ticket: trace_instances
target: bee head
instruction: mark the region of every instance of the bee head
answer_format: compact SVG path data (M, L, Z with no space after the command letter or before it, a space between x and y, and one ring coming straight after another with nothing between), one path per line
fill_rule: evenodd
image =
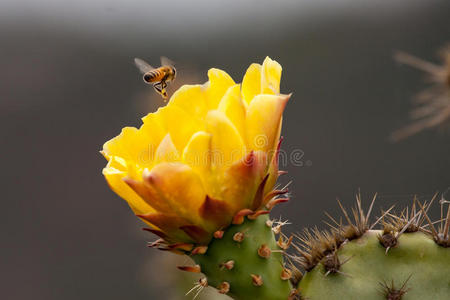
M174 79L176 76L176 68L174 67L172 67L173 77Z

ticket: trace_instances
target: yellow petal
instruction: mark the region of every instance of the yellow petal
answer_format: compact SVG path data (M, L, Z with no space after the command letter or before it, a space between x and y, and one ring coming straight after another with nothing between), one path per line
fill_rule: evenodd
M281 65L277 62L273 60L268 57L267 56L263 63L262 69L261 84L261 93L266 94L274 94L276 95L280 93L280 84L282 69Z
M118 156L128 161L146 166L150 165L152 162L148 160L147 154L149 153L149 149L154 146L144 133L136 128L132 127L126 127L122 129L121 134L114 138L106 142L103 147L103 152L106 157Z
M255 97L248 107L246 123L247 125L247 145L249 149L260 150L267 152L272 151L278 141L278 133L280 129L280 124L284 108L290 96L291 95L269 95L263 94Z
M158 113L150 113L146 115L146 116L142 118L143 124L140 129L143 133L149 140L152 144L156 145L160 145L159 144L167 133L167 129L165 127L162 122L161 117Z
M232 78L225 72L219 69L213 68L208 71L209 83L206 84L207 96L208 105L209 109L217 109L220 101L225 93L231 86L235 84Z
M141 198L122 180L128 175L125 171L121 171L112 167L107 166L103 170L103 174L109 185L112 190L122 198L126 200L136 215L137 214L144 214L155 211Z
M205 172L209 173L210 167L211 166L210 161L211 134L203 131L195 133L191 138L184 150L183 155L183 162L190 166L200 174Z
M175 146L179 153L182 153L183 150L193 134L198 131L202 130L204 126L200 119L196 118L192 115L189 114L182 109L175 105L170 105L163 108L158 111L170 135Z
M193 115L203 117L201 116L205 116L208 108L207 100L207 96L203 85L184 85L175 92L172 97L168 105L175 105L181 108L186 112Z
M236 84L228 89L221 101L219 105L218 110L223 112L234 125L240 134L243 139L245 139L245 119L246 109L241 99L241 94L240 85Z
M172 162L180 160L180 157L178 152L175 146L172 141L170 133L168 133L164 138L158 147L155 154L155 163L166 162Z
M261 93L261 65L254 63L253 62L247 70L244 76L242 84L242 95L244 100L246 104L250 104L251 100L257 95Z
M216 110L211 110L206 117L206 131L212 135L211 146L211 160L213 168L219 168L232 165L234 162L242 158L245 153L245 147L242 139L236 128L223 112Z
M201 180L195 172L190 167L185 164L179 163L162 163L157 165L150 171L145 171L143 176L146 183L156 190L162 199L165 199L166 203L172 208L174 213L179 216L190 220L195 223L202 222L199 220L198 213L199 207L203 204L206 194Z

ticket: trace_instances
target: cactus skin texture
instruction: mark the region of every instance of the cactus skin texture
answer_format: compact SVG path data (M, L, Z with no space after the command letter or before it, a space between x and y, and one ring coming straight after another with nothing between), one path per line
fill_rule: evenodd
M440 201L441 209L441 217L435 222L431 221L428 212L437 194L427 203L423 204L414 198L411 208L406 208L398 214L390 212L393 207L386 211L371 225L369 222L376 194L366 214L361 206L361 194L358 194L356 204L349 213L338 200L343 216L339 222L328 214L331 221L330 230L305 230L302 236L299 236L299 243L294 245L299 255L296 259L304 273L296 278L298 299L320 300L324 299L369 300L420 300L424 299L437 300L450 300L450 204L444 214L446 201ZM372 230L377 224L381 225L381 230ZM346 225L342 224L342 219L346 221Z
M265 223L269 220L267 215L262 215L253 220L246 219L242 224L228 227L221 238L214 238L208 246L206 253L193 255L191 257L201 267L201 272L205 274L209 286L216 287L220 292L228 295L235 299L287 300L292 288L288 278L281 279L284 268L281 249L277 244L271 227Z
M345 243L337 250L338 261L345 262L339 267L339 272L330 273L326 276L327 271L322 260L315 268L305 274L299 285L302 298L311 300L320 299L362 299L366 300L399 299L428 299L439 300L450 299L450 248L445 248L434 242L430 236L421 232L404 233L398 237L397 245L388 250L380 244L379 238L381 231L370 230L360 237Z

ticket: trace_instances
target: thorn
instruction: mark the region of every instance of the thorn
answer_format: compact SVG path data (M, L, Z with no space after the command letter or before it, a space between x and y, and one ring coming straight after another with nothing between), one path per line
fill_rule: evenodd
M403 298L403 294L404 295L410 290L406 286L412 275L412 273L406 280L403 284L400 289L395 288L394 282L393 278L390 284L385 281L378 283L381 285L383 294L385 295L386 299L397 300L399 300Z
M271 251L269 247L265 244L264 244L260 246L257 252L260 257L265 258L266 258L266 259L270 257L271 253Z
M270 220L270 219L265 222L265 223L267 227L272 228L274 222L272 221L274 220Z
M233 217L232 224L238 225L243 223L244 221L244 217L246 216L255 213L252 210L248 209L242 209Z
M152 248L159 247L161 245L165 244L165 240L163 239L159 239L153 242L149 243L148 242L148 247Z
M336 251L333 251L333 252L326 255L322 260L322 264L327 272L325 273L325 277L326 276L331 273L334 273L332 274L338 273L339 270L342 264L340 262L338 255Z
M240 232L238 232L233 235L233 240L239 243L241 243L244 239L245 236L244 233Z
M199 246L195 248L191 251L191 255L204 254L205 254L208 248L208 246Z
M278 176L284 175L289 173L287 172L289 171L280 170L278 172Z
M229 283L224 281L224 282L221 283L217 288L219 293L223 294L227 294L228 293L230 289L230 285Z
M224 234L224 231L219 230L219 231L214 232L213 237L214 235L214 238L218 239L222 239Z
M433 237L438 237L438 234L435 229L432 223L432 222L428 216L427 211L425 211L424 206L419 202L421 201L417 201L424 216L427 220L429 224L433 234ZM431 199L434 200L434 199L435 198ZM430 203L431 205L431 202Z
M200 273L201 271L201 267L198 265L194 265L196 266L177 266L177 268L183 271L195 273Z
M251 274L252 280L253 285L256 286L262 286L263 284L263 280L261 276L259 275Z
M372 200L366 216L366 221L367 223L369 219L373 208L373 206L377 197L378 193L375 193Z
M222 263L218 266L223 269L224 268L228 270L230 270L234 268L234 261L232 260L230 260L224 263Z
M279 234L281 231L282 226L284 226L290 224L292 224L287 221L288 220L281 222L281 220L276 222L274 222L278 225L273 228L272 229L275 234Z
M389 209L382 214L370 227L369 230L372 230L375 226L377 224L387 215L388 215L391 210L396 206L394 205L392 205Z
M282 236L280 236L277 242L277 244L281 249L286 250L288 249L292 242L293 238L293 236L290 236L288 240L286 241L288 242L285 242Z
M269 211L259 210L257 211L253 214L247 216L249 220L254 220L261 215L269 214Z
M208 282L206 277L203 277L199 279L199 285L203 287L207 287L208 286Z
M278 225L272 228L272 229L275 234L280 234L281 230L282 225L281 227L281 225Z
M288 269L284 268L281 273L281 276L280 276L282 280L289 280L292 276L292 272Z

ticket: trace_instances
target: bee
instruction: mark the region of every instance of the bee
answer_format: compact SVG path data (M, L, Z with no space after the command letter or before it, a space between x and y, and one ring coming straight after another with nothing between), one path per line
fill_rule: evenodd
M166 100L168 96L166 88L167 88L167 83L175 80L176 74L176 70L172 61L165 57L161 57L161 65L159 68L155 68L150 65L146 62L141 59L137 58L134 59L135 63L137 67L143 75L143 80L148 84L152 84L157 93L158 93Z

